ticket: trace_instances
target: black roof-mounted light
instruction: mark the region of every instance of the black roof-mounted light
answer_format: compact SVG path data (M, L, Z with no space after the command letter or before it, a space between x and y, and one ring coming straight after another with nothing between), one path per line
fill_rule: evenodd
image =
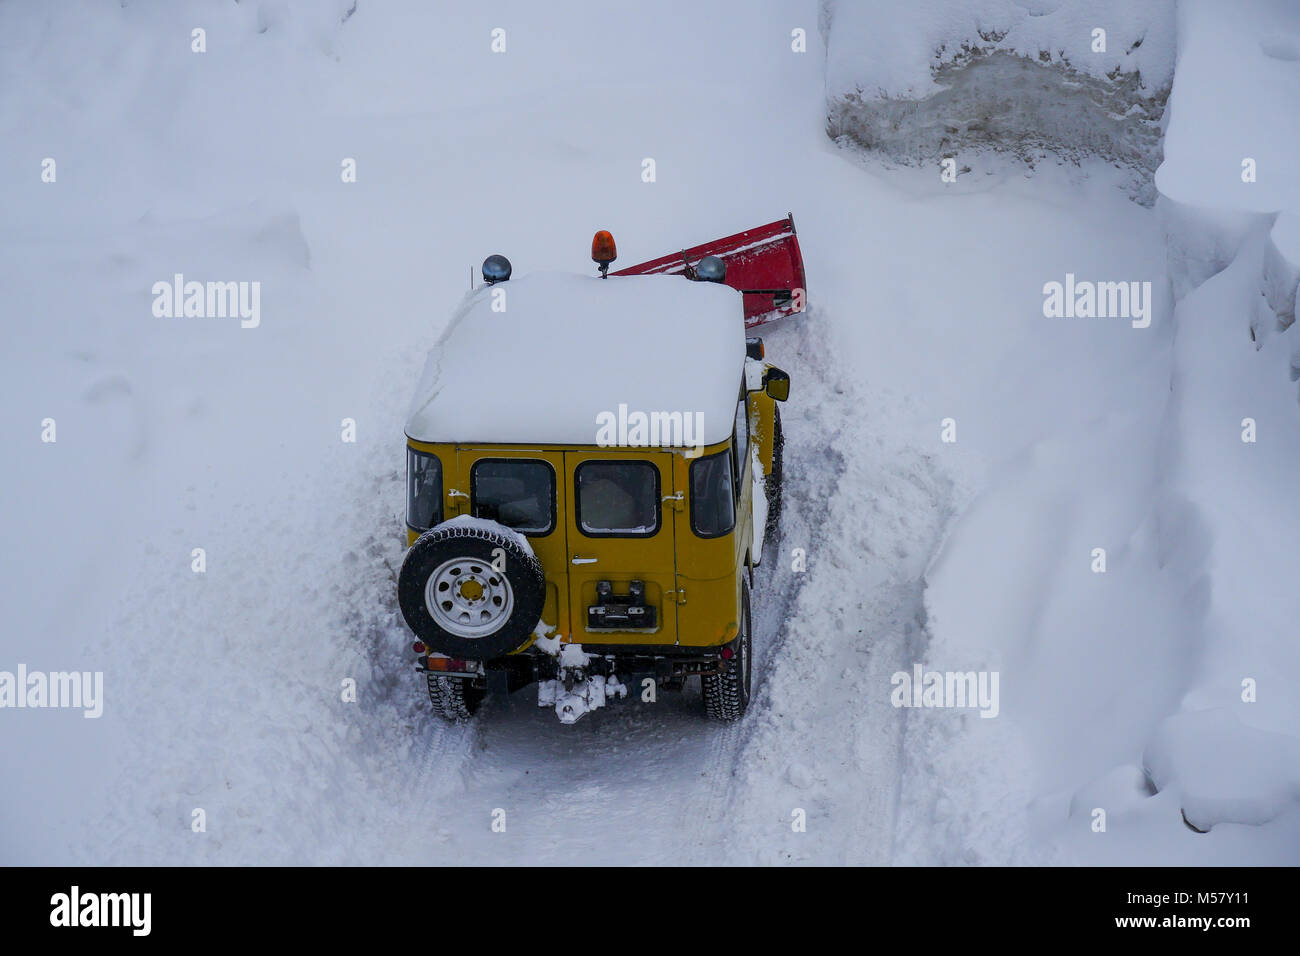
M719 283L724 283L726 274L726 264L721 258L711 255L706 255L694 267L695 275L698 280Z
M506 281L510 278L512 270L511 264L507 258L498 254L494 254L485 259L482 266L482 275L485 282L489 285Z

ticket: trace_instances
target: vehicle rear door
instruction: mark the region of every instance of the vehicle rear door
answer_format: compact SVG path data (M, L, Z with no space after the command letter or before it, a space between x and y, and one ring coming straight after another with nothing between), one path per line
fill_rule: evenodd
M448 492L459 504L458 512L496 521L525 535L542 566L546 579L546 595L541 622L563 633L567 630L569 617L567 528L563 516L571 510L568 506L564 454L557 451L509 447L458 447L455 492Z
M565 510L568 551L569 602L572 640L584 644L677 644L677 593L674 536L674 513L683 500L674 483L673 454L647 448L612 448L589 452L564 452L564 473L571 506ZM633 582L641 582L642 592L639 600ZM638 624L653 614L653 626Z

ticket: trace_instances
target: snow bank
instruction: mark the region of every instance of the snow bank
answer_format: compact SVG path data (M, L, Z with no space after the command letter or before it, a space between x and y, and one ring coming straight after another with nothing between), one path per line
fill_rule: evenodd
M1292 161L1300 144L1295 106L1300 73L1289 53L1300 33L1300 9L1271 0L1229 5L1192 0L1178 5L1178 65L1171 92L1156 214L1164 233L1174 311L1167 393L1149 488L1132 490L1139 523L1106 573L1107 587L1132 590L1125 598L1103 602L1120 616L1097 633L1112 676L1093 682L1106 744L1089 783L1068 788L1069 821L1057 829L1073 857L1098 863L1294 862L1300 821L1300 671L1291 636L1300 604L1290 580L1300 528L1300 508L1290 486L1300 451L1293 331L1298 263ZM1056 813L1044 797L1036 810L1045 828ZM1167 606L1153 618L1143 613L1161 593ZM1098 808L1108 814L1103 832L1090 827ZM1135 759L1145 771L1146 789L1134 783ZM1046 606L1057 603L1067 589L1052 586Z
M1300 605L1291 582L1300 518L1291 476L1300 454L1293 326L1297 262L1291 168L1282 159L1297 155L1297 62L1286 58L1300 11L1269 2L1230 6L1194 2L1180 6L1178 72L1173 82L1157 201L1147 241L1165 239L1169 295L1149 338L1146 368L1100 359L1112 372L1087 403L1088 413L998 463L984 487L955 522L926 579L931 662L981 660L1002 671L1003 718L1020 726L1031 755L1027 805L1036 843L1057 845L1062 863L1295 863L1300 827L1296 755L1300 737L1300 666L1291 636ZM1013 766L1013 751L977 724L950 734L950 745L921 738L935 765L970 769L986 793L947 796L943 811L916 821L916 832L939 825L956 847L974 830L997 833L996 784L977 772L980 765ZM1139 227L1111 215L1098 234L1128 235ZM1255 157L1256 182L1242 180L1246 157Z
M1271 230L1262 266L1261 279L1262 291L1271 309L1277 315L1281 328L1287 328L1294 322L1296 314L1297 295L1300 290L1300 210L1280 213Z
M925 165L975 149L988 148L1011 153L1031 166L1050 152L1076 162L1095 155L1132 168L1139 183L1147 181L1159 160L1160 124L1174 66L1173 0L1136 4L1118 0L927 0L909 5L904 17L886 0L852 3L824 0L823 27L827 32L828 129L832 138L844 137L896 161ZM1148 189L1138 193L1149 201Z
M1292 637L1300 603L1291 580L1300 528L1300 506L1291 489L1295 464L1300 458L1300 412L1290 369L1294 347L1293 329L1280 330L1258 287L1268 235L1266 222L1250 232L1233 261L1177 304L1167 475L1169 489L1187 502L1187 510L1172 531L1193 521L1204 546L1188 571L1198 577L1205 610L1201 635L1195 648L1196 668L1179 708L1183 714L1212 709L1223 712L1222 718L1175 719L1173 737L1152 746L1150 769L1188 782L1182 811L1201 829L1220 821L1263 824L1279 816L1278 826L1294 828L1295 814L1283 814L1286 792L1297 811L1295 794L1278 783L1300 741L1300 667ZM1189 768L1185 755L1201 732L1199 764ZM1222 785L1206 790L1217 753ZM1222 802L1225 792L1234 795L1230 806ZM1261 749L1260 739L1275 741Z
M913 0L903 16L894 0L822 0L829 29L827 48L827 94L832 97L864 93L880 97L926 98L943 88L937 72L944 67L958 66L995 53L1005 53L1047 64L1059 65L1096 80L1130 73L1146 96L1168 87L1174 64L1172 0L1138 3L1127 0ZM1106 30L1105 50L1094 50L1093 29Z
M1232 209L1269 213L1298 207L1300 189L1293 171L1300 144L1300 112L1295 108L1300 89L1300 8L1287 0L1240 0L1229 5L1209 0L1184 0L1179 4L1177 72L1170 99L1170 117L1165 138L1165 158L1155 180L1161 194L1177 201L1215 209Z
M1282 0L1252 0L1227 6L1205 0L1187 0L1179 6L1177 74L1171 97L1164 159L1155 178L1171 242L1171 266L1180 272L1175 291L1180 298L1234 259L1249 232L1272 221L1267 248L1260 264L1259 288L1284 329L1294 320L1297 285L1300 281L1300 186L1294 173L1300 147L1300 7Z
M1265 824L1292 807L1300 806L1300 737L1253 728L1242 723L1230 710L1218 709L1184 712L1169 718L1148 747L1143 759L1152 783L1160 790L1176 789L1187 823L1202 832L1222 823Z

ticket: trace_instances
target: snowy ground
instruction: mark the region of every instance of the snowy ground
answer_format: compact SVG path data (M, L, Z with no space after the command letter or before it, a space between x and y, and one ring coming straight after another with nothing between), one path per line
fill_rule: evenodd
M103 670L106 702L101 720L55 711L0 712L0 862L224 863L689 862L785 863L1296 862L1296 787L1284 764L1258 827L1202 799L1222 825L1202 836L1181 825L1176 788L1149 797L1142 752L1204 671L1211 535L1198 534L1210 489L1190 486L1180 462L1216 456L1196 408L1215 407L1214 383L1250 381L1250 367L1195 380L1186 359L1230 349L1209 323L1176 336L1164 217L1127 199L1128 173L1099 162L1026 170L1013 160L983 156L950 185L932 169L894 168L829 142L818 3L723 2L603 9L404 2L302 5L280 2L86 3L0 7L0 183L4 350L0 431L10 456L0 669ZM413 670L391 576L402 555L402 419L425 352L463 293L469 265L502 251L517 269L584 269L592 230L612 229L626 263L775 218L793 209L808 270L811 312L765 334L769 358L791 372L783 527L756 582L757 697L745 721L726 727L702 721L697 690L609 708L566 728L522 693L456 728L433 721ZM940 670L999 670L1001 714L893 708L889 676L918 662ZM174 275L262 281L262 321L154 318L150 286ZM1066 277L1152 282L1154 321L1044 318L1042 286ZM1234 600L1268 600L1294 561L1282 551L1269 581L1235 580ZM1243 297L1259 279L1243 264L1194 293ZM1284 620L1260 614L1260 666L1277 661ZM1290 458L1277 448L1251 494L1277 496ZM1113 808L1107 835L1088 827L1095 806ZM1276 403L1276 429L1294 426L1295 406ZM190 52L193 27L207 28L208 53ZM57 444L38 440L45 417L58 420ZM1089 570L1097 546L1110 552L1105 576ZM507 53L490 52L492 28L507 29ZM358 182L339 181L343 158L356 158ZM57 182L40 181L42 158L57 159ZM808 52L790 51L793 28L807 30ZM358 681L357 703L340 700L343 679ZM356 420L357 442L340 441L342 419ZM1181 766L1177 739L1155 761ZM791 571L792 549L806 549L807 571ZM641 181L643 158L656 159L657 181ZM791 832L796 807L808 813L807 833ZM206 549L206 573L190 570L195 547ZM207 832L191 832L193 809L206 811Z

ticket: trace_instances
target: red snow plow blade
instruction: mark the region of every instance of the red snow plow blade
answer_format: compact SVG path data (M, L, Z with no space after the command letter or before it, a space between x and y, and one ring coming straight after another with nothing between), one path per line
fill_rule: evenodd
M620 270L609 275L686 274L693 278L695 265L705 256L716 256L726 263L725 284L744 293L745 327L752 328L781 317L804 311L806 300L804 267L792 215L783 219Z

